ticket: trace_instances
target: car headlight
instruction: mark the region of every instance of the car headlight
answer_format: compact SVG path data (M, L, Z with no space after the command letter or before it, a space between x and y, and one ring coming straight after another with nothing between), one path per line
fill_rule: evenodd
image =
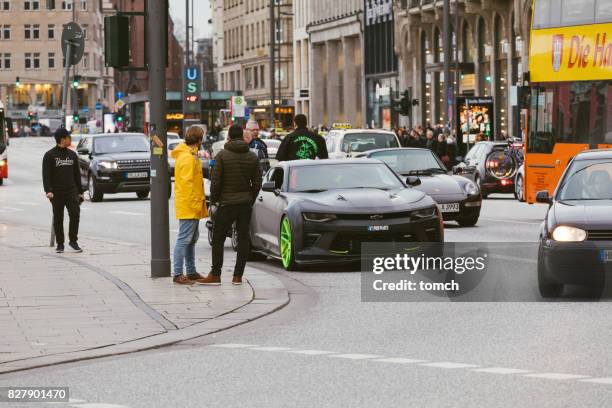
M469 195L475 195L479 194L479 190L477 185L472 182L469 182L464 185L464 191Z
M117 163L112 161L101 161L98 163L99 167L107 169L117 169Z
M577 228L569 226L559 226L554 229L552 236L553 240L560 242L581 242L586 240L588 234L584 230Z
M320 222L329 222L337 219L337 216L335 214L323 213L306 212L302 214L305 221Z
M0 160L0 167L4 167L6 165L6 161L4 160Z
M433 217L437 215L437 207L432 207L419 210L414 211L410 214L413 218L422 219L429 218Z

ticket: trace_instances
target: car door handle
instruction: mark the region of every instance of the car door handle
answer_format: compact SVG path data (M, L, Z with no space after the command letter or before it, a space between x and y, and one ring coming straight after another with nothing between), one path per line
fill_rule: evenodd
M263 200L263 196L259 196L258 199L258 201L263 202L264 198Z

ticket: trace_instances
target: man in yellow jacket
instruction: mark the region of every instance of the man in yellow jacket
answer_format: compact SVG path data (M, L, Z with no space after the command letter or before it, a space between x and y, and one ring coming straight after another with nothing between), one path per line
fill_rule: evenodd
M204 278L196 272L195 258L195 246L199 238L199 221L208 216L208 212L205 201L204 182L201 162L198 156L199 147L202 142L204 135L203 128L196 126L191 126L186 130L185 143L178 145L170 154L175 160L175 202L176 216L179 221L179 231L174 251L173 280L175 284L190 285L197 279ZM182 273L186 267L186 276Z

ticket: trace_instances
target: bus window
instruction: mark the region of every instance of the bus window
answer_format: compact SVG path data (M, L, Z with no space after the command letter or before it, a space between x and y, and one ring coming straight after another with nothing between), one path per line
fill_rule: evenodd
M595 0L563 0L562 5L562 12L561 21L562 25L570 25L589 24L595 22Z
M596 11L595 15L597 23L601 23L612 22L612 2L609 0L597 0Z

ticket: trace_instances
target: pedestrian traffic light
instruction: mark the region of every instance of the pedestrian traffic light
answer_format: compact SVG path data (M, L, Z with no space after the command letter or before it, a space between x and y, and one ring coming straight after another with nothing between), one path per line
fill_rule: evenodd
M73 114L73 122L75 123L79 123L79 118L80 120L79 113L76 111L74 111Z
M74 89L78 88L80 82L81 76L79 75L75 75L73 78L72 85Z
M104 18L104 47L105 63L107 67L121 68L129 66L130 62L130 42L129 17L125 15L113 15Z
M15 82L15 84L18 88L21 84L20 77L18 76L17 75Z

